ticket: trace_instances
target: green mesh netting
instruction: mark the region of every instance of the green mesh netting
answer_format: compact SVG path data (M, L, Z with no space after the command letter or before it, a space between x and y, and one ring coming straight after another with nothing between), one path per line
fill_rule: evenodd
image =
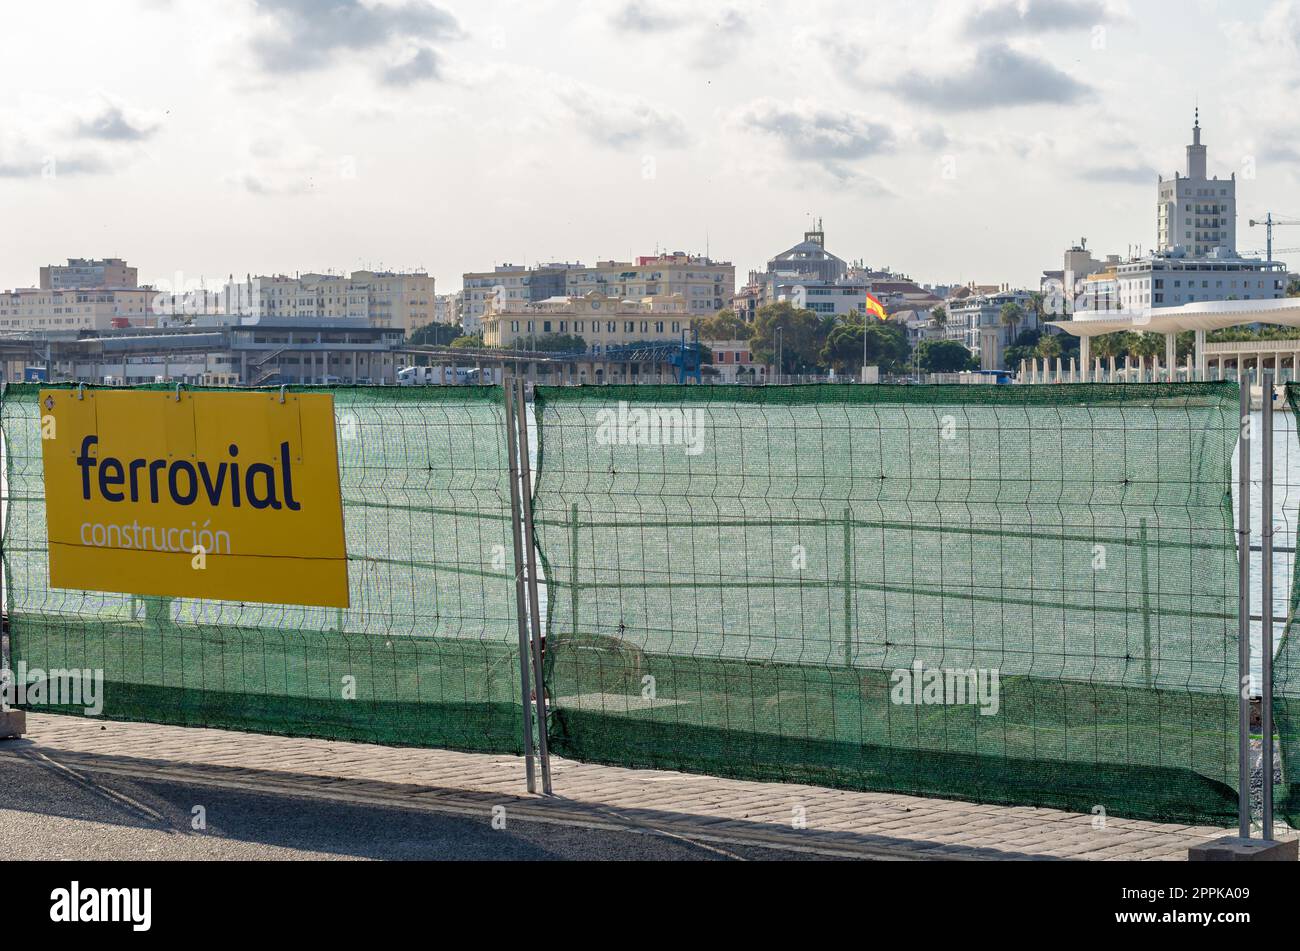
M50 589L36 385L17 384L3 392L2 423L6 446L7 502L4 561L13 664L42 669L101 668L105 678L105 717L296 735L516 753L522 746L510 499L502 392L492 387L334 389L352 608L346 610L145 597ZM355 699L344 699L345 678L354 678Z
M1238 410L1235 384L904 387L642 387L538 388L536 402L540 449L534 511L548 599L547 681L552 704L551 749L564 756L610 763L1068 809L1189 822L1232 823L1236 814L1237 565L1228 483Z
M1300 558L1293 557L1294 568L1284 632L1275 652L1273 709L1275 730L1278 736L1283 772L1283 783L1275 788L1275 814L1293 827L1300 827L1300 784L1294 780L1295 771L1300 768L1300 633L1297 629L1297 614L1300 607ZM1300 430L1300 388L1293 382L1287 386L1288 402L1296 428Z

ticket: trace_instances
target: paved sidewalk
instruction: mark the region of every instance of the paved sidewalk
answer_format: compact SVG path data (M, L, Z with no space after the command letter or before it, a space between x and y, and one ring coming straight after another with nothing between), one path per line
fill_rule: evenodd
M489 818L494 806L504 806L511 819L678 837L701 843L766 846L830 856L885 859L1185 859L1190 845L1225 834L1221 828L1184 826L1111 818L1098 830L1089 815L1025 807L1011 808L891 794L853 792L806 786L752 782L552 760L554 798L526 795L522 761L515 757L381 746L31 714L25 740L0 742L0 756L30 757L87 773L140 779L161 778L206 786Z

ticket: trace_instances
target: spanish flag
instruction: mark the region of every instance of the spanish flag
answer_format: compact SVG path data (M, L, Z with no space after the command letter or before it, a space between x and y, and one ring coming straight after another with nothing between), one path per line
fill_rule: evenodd
M865 308L867 314L873 314L881 320L888 320L887 312L881 302L870 293L866 293Z

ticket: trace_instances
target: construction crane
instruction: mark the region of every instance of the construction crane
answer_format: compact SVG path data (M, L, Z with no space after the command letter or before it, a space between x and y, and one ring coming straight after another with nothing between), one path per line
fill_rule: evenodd
M1272 263L1273 257L1273 227L1278 226L1291 226L1300 225L1300 219L1285 217L1274 217L1273 212L1268 212L1264 220L1250 220L1249 225L1253 227L1262 225L1266 227L1267 243L1267 260Z

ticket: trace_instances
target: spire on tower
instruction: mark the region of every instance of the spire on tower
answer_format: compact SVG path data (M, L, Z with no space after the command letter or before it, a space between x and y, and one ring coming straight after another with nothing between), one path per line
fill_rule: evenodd
M1201 180L1206 179L1206 150L1201 141L1201 128L1199 124L1199 104L1197 104L1194 115L1193 141L1187 148L1187 178Z

